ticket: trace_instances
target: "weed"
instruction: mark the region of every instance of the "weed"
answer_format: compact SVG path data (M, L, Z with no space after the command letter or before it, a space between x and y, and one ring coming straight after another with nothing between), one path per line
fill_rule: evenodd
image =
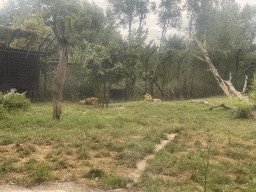
M96 153L94 157L97 158L102 158L103 157L101 153Z
M81 165L84 166L93 167L93 165L89 160L85 160L83 161L82 161Z
M235 182L239 184L245 184L249 182L249 180L248 176L247 176L243 174L237 174L236 177Z
M77 177L75 173L72 173L70 177L71 182L72 181L76 181L77 179Z
M64 169L68 168L69 165L66 159L59 159L61 160L57 159L56 161L56 165L55 169Z
M27 147L23 147L18 144L16 144L16 152L19 152L19 157L23 158L29 156L31 153L30 149L32 148L30 147L31 148ZM33 147L32 150L34 151Z
M32 158L33 159L29 159L29 161L24 164L25 168L28 170L34 170L36 166L37 162L36 159Z
M122 188L126 187L127 183L127 179L121 176L114 174L110 174L112 175L107 175L101 178L102 182L109 186L109 187L116 188Z
M83 146L77 150L78 158L78 159L83 160L91 159L90 158L90 156L87 150L87 148L86 150L84 146Z
M49 179L51 175L50 170L50 168L48 164L46 163L42 164L40 164L35 166L35 170L32 174L32 176L35 182L40 182L38 183L45 181Z
M250 154L244 150L239 150L235 149L234 151L234 149L226 148L225 151L226 156L232 158L236 160L243 160L247 158L252 158Z
M111 156L110 152L106 151L102 151L101 154L103 157L111 157Z
M13 138L3 136L1 137L0 138L0 145L8 145L14 143L14 142Z
M0 173L6 173L11 172L16 170L18 169L13 166L13 161L9 160L5 160L1 166L0 164Z
M69 156L71 156L75 153L74 152L72 149L68 148L65 150L65 154Z
M95 177L102 178L104 175L105 177L105 172L101 169L93 168L91 168L88 173L85 174L84 177L93 178L97 178Z

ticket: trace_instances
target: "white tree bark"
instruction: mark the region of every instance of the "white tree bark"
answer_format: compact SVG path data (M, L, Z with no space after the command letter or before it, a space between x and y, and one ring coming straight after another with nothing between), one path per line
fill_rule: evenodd
M217 69L214 66L211 61L207 51L206 48L206 40L204 37L204 43L201 43L196 37L195 39L205 58L205 59L191 53L192 55L201 60L207 62L209 67L209 71L211 71L221 88L228 97L232 97L235 96L239 98L239 100L248 100L241 94L245 92L247 84L247 75L246 77L244 86L242 92L237 91L232 84L231 80L232 78L230 72L230 77L228 81L227 80L223 80L218 73Z

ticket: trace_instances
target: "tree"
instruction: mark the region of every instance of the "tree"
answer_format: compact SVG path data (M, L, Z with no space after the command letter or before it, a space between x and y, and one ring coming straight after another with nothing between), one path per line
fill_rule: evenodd
M68 61L68 56L67 45L68 41L63 31L64 26L64 20L67 15L72 13L73 12L68 12L68 10L72 10L73 11L77 10L77 4L69 4L73 2L61 1L57 0L48 11L49 15L48 16L48 23L52 25L52 29L59 45L59 63L57 67L56 73L53 80L53 86L52 90L53 94L53 118L60 120L61 112L61 107L62 91L65 79L66 70Z
M88 78L95 86L96 92L100 98L103 107L105 103L107 108L108 104L108 101L110 89L113 84L121 81L126 77L131 77L134 73L134 66L137 62L138 55L134 49L129 49L128 43L122 41L121 37L116 37L111 39L111 40L107 46L103 46L98 44L94 44L86 42L84 42L86 49L82 50L80 57L77 57L78 61L82 61L82 66L85 70Z
M61 112L61 108L62 90L64 85L66 70L67 65L68 61L67 42L67 40L62 30L58 24L54 23L52 27L52 29L58 42L59 46L59 62L53 81L53 86L52 90L53 94L53 117L59 120L60 120Z
M166 89L168 85L168 89L173 95L174 83L172 82L176 82L178 85L178 90L175 91L176 93L182 95L186 97L189 92L189 87L190 84L187 82L191 80L190 78L192 75L192 66L193 68L192 62L189 62L187 58L188 54L185 43L185 38L181 36L175 35L170 35L167 40L168 41L163 42L162 47L163 52L159 54L159 64L157 70L156 75L161 84L162 90L166 90Z
M218 72L212 63L207 52L206 47L206 39L204 39L204 43L202 43L196 39L195 39L203 54L205 58L206 59L202 59L201 57L195 55L193 55L199 59L208 63L209 70L211 71L218 83L224 92L228 97L232 97L234 95L240 99L238 100L245 100L245 99L242 95L242 93L244 93L246 89L247 81L247 75L246 77L244 87L242 92L238 92L234 87L232 84L231 80L232 78L230 72L230 76L228 82L227 80L223 80L220 76Z
M119 24L125 27L128 25L129 31L128 29L129 35L129 41L130 41L132 30L132 23L134 22L134 18L137 16L136 7L138 0L108 0L108 1L119 21Z
M149 2L149 0L142 0L137 3L136 10L138 14L139 20L139 29L141 29L143 25L143 23L150 13L150 11L154 12L156 8L156 3L154 2Z
M105 22L106 20L104 14L100 8L94 4L92 5L88 3L84 2L82 8L78 8L80 9L75 13L65 18L65 31L67 35L69 42L70 46L74 47L76 45L82 45L84 41L99 43L100 43L101 39L100 35L102 32L105 26Z
M164 40L165 37L168 30L168 29L173 28L179 28L181 24L181 10L180 3L181 5L181 0L161 0L161 2L159 6L160 10L160 11L158 14L158 24L160 27L162 31L161 34L161 41Z

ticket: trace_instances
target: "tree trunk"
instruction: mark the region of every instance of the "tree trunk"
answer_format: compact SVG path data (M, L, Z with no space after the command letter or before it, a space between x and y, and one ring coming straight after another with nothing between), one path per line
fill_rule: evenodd
M67 65L68 61L67 46L67 41L64 35L59 26L60 25L54 25L52 28L55 34L55 36L57 39L59 46L59 64L58 64L56 73L53 80L53 86L52 90L53 94L53 118L60 120L61 112L61 107L62 91L65 79Z
M239 98L239 100L245 100L245 99L242 95L243 92L238 92L234 87L231 82L232 76L231 78L231 73L228 81L222 79L218 73L218 72L212 63L210 59L207 51L206 50L206 40L205 38L204 43L201 43L197 38L195 39L197 43L200 48L202 53L204 54L205 59L203 59L200 57L191 53L193 55L199 59L208 63L209 71L211 71L218 83L224 92L228 97L232 97L233 95ZM246 88L246 85L245 86Z
M240 51L239 49L237 54L236 61L236 75L235 88L238 89L238 73L239 63L239 59Z

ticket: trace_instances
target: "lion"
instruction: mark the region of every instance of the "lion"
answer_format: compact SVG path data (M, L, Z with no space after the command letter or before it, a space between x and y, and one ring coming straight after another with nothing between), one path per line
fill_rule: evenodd
M89 97L91 98L88 98L85 100L80 101L79 104L80 105L89 105L98 106L98 98L94 97Z
M150 94L146 93L144 97L144 100L147 101L152 101L152 96Z
M153 99L151 95L147 93L146 93L144 97L144 100L147 101L160 102L161 102L161 99Z

